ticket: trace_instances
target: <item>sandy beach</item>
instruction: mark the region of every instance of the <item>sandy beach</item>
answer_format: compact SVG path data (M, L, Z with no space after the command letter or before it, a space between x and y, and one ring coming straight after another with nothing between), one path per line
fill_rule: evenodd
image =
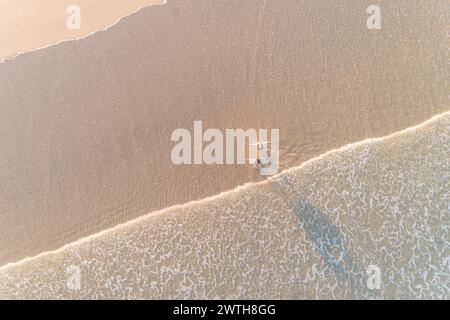
M431 255L416 257L436 272L424 283L416 283L425 270L410 263L404 288L389 284L375 297L449 297L441 284L443 242L448 241L438 228L448 214L448 164L449 111L448 26L447 1L378 1L383 10L383 25L380 31L367 30L367 1L314 2L305 0L269 1L172 0L156 6L159 1L78 1L83 13L81 30L66 29L68 1L14 1L0 1L0 41L0 91L0 298L21 297L46 298L373 298L363 287L360 275L371 259L392 272L389 279L401 277L398 262L388 252L394 252L403 259L412 258L414 231L424 235L422 245ZM269 182L250 165L175 165L171 160L171 132L182 127L193 131L194 121L202 121L205 128L280 129L280 169L287 170ZM318 252L316 232L335 234L338 229L355 266L335 264L330 252ZM64 289L65 268L71 264L81 267L89 284L77 293ZM318 212L325 223L318 232L300 223ZM300 197L303 210L292 210L291 197ZM426 240L433 236L441 241L432 247ZM273 182L281 183L283 193L271 188ZM399 242L405 243L405 252L394 251ZM258 235L253 243L247 236L250 229ZM182 256L185 245L196 255ZM110 289L99 289L105 281L111 281ZM412 292L408 286L419 286L424 290ZM364 140L398 133L394 136L368 141ZM413 223L423 219L423 227ZM20 286L26 282L36 287Z
M281 165L284 170L331 149L366 138L380 136L417 124L447 108L447 72L434 66L445 63L446 44L443 40L445 19L428 19L434 6L429 8L398 4L384 4L394 12L405 10L414 17L396 25L395 32L389 37L370 34L363 23L359 23L360 12L354 3L341 4L348 16L331 29L326 29L321 21L334 21L338 11L319 6L310 11L303 10L305 3L293 1L281 6L274 3L230 1L225 2L205 1L186 2L174 0L164 5L148 7L126 18L108 30L77 41L67 42L18 57L0 64L0 78L4 88L0 92L0 108L4 122L0 143L2 149L0 174L2 178L1 229L1 262L9 262L52 249L151 211L208 197L260 178L250 166L174 166L169 157L173 144L169 138L175 128L192 128L194 120L203 120L205 126L221 129L232 128L281 128ZM337 30L348 30L345 37L333 36ZM435 55L434 64L428 63L430 50ZM369 54L378 64L367 63ZM309 33L298 33L305 28Z
M142 7L154 4L164 3L164 0L129 0L125 1L115 0L79 0L75 1L67 0L0 0L0 59L14 56L19 53L37 49L65 40L78 38L106 28L115 23L118 19L131 13ZM82 17L82 22L79 29L70 29L66 26L71 14L66 11L72 5L77 5L81 9Z
M448 220L448 191L444 182L449 180L450 112L436 117L419 126L385 138L368 140L333 151L263 182L246 186L206 200L151 214L79 241L58 250L0 268L0 298L79 299L243 299L448 299L448 268L445 253L449 245L448 235L440 222ZM373 264L382 270L382 290L370 290L366 285L368 277L366 270ZM80 290L71 290L67 285L68 267L79 269Z

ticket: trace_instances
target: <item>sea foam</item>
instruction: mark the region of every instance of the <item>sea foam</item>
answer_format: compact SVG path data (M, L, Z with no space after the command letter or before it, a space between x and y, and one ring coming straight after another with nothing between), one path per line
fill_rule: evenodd
M0 268L0 298L118 298L122 299L151 298L353 298L361 299L382 298L449 298L448 233L449 224L450 116L449 111L433 118L422 125L379 139L371 139L329 152L261 183L250 184L214 197L153 213L73 243L53 252L49 252ZM381 272L379 289L368 287L369 266L376 266ZM80 288L76 290L67 285L72 265L79 270Z

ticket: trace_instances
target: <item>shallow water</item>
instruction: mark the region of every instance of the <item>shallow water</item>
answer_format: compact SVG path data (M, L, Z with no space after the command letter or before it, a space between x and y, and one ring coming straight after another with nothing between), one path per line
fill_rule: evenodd
M209 199L151 214L82 240L58 250L0 268L0 298L314 298L356 298L360 299L383 298L429 298L450 299L450 276L448 266L450 240L449 235L450 113L444 113L421 125L382 139L368 140L328 153L261 183L248 185ZM367 270L373 264L381 270L381 289L369 289ZM80 289L72 290L67 286L68 266L75 266L80 272Z
M367 0L334 1L173 0L164 5L147 8L126 18L108 30L77 41L71 41L21 55L0 65L0 265L51 250L150 212L214 195L261 178L250 166L174 166L170 159L171 148L170 133L177 128L192 128L193 120L203 120L205 127L223 130L227 128L279 128L281 140L281 165L283 169L296 166L329 150L370 137L382 136L417 124L448 109L448 0L378 1L382 9L383 25L379 33L366 30ZM364 199L370 196L359 191Z

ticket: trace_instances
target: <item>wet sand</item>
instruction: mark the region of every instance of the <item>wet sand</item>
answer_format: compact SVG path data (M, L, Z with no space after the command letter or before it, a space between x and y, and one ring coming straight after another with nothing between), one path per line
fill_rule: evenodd
M251 181L262 180L250 166L174 166L170 160L171 132L179 127L192 130L193 120L203 120L205 128L279 128L281 138L281 167L285 169L296 166L329 150L368 138L382 136L420 123L448 109L447 34L447 1L382 1L384 24L380 32L367 31L366 1L315 2L307 1L251 1L173 0L164 5L148 7L126 18L107 30L76 41L67 42L24 54L0 64L0 192L0 265L51 250L150 212L215 195Z
M61 249L0 268L0 298L41 299L81 298L152 299L220 298L227 299L449 299L448 247L449 203L448 182L450 178L450 113L445 113L421 125L382 139L371 139L330 152L262 183L254 183L206 200L150 214L71 244ZM380 285L378 289L371 286L369 268L374 266L380 269ZM74 269L79 271L78 286L73 286Z
M0 59L14 56L18 53L37 49L65 40L78 38L108 27L113 24L120 18L148 5L157 4L165 2L164 0L79 0L75 1L67 0L0 0ZM66 12L69 5L78 5L81 10L81 24L79 29L67 29L67 21L70 15Z

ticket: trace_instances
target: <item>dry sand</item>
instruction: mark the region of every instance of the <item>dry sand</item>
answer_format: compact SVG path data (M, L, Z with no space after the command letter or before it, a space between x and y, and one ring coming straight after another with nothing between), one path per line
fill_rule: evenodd
M77 38L105 28L113 24L120 18L144 6L166 2L162 0L49 0L0 0L0 58L11 57L18 53L44 47L63 40ZM81 28L71 30L66 27L69 15L66 11L70 5L78 5L81 10Z
M283 168L292 167L332 149L370 137L382 136L412 126L448 109L449 74L447 70L447 1L379 1L383 9L384 25L378 33L366 29L367 1L261 1L172 0L166 4L142 9L107 30L76 41L67 42L24 54L0 64L0 195L0 265L60 247L65 244L156 210L217 194L260 178L249 166L174 166L170 160L170 133L177 128L192 128L193 120L203 120L205 127L224 128L279 128L281 136L281 163Z
M83 298L91 299L106 298L126 299L161 298L306 299L446 299L450 299L448 260L449 238L448 183L450 176L450 112L435 117L422 125L383 139L367 140L326 154L262 183L248 185L210 199L151 214L82 240L55 251L0 268L0 298L40 299ZM380 269L380 288L376 289L370 286L369 266Z

